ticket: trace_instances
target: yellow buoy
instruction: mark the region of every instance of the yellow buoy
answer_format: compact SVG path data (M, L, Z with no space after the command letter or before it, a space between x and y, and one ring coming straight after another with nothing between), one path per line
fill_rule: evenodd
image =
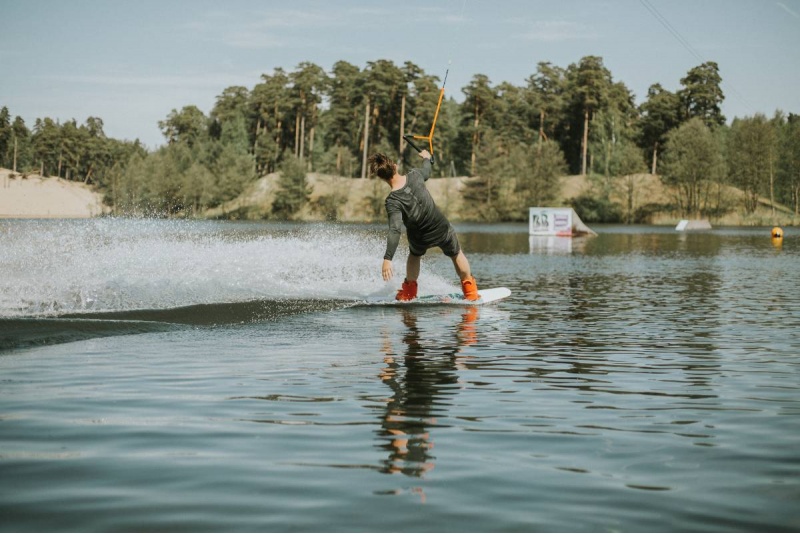
M782 248L783 238L783 234L784 236L783 230L779 227L774 227L771 232L771 240L773 245L777 248Z

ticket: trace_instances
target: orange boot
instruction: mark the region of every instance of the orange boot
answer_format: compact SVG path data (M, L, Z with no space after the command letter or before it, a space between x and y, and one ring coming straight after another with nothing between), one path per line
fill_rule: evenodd
M461 280L462 288L465 300L474 301L479 299L478 289L477 284L473 276L465 280Z
M401 289L397 291L396 300L401 301L409 301L414 299L417 295L417 281L412 281L404 280Z

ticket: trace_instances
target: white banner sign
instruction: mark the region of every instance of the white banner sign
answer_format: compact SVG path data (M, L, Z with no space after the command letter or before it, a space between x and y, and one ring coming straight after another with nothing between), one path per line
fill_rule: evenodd
M572 236L572 208L537 208L529 208L529 235L541 235Z

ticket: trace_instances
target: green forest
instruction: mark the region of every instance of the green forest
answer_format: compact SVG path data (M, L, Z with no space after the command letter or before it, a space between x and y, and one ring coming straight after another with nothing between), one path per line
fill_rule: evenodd
M632 188L629 175L654 173L674 194L668 209L687 217L714 217L729 212L753 213L763 198L798 215L800 200L800 116L778 110L771 117L760 113L728 121L721 113L722 80L717 63L706 62L687 71L675 93L654 82L640 106L624 82L615 80L600 56L587 56L563 68L543 61L521 86L505 82L494 85L486 75L476 74L462 91L460 102L447 93L436 124L434 144L437 177L469 176L462 193L476 219L490 221L518 220L527 216L520 206L547 205L555 199L560 178L567 175L586 175L593 185L592 192L570 200L578 212L588 222L646 222L647 206L634 211L623 202L612 201L612 193ZM281 190L273 205L271 218L291 218L308 201L310 190L305 173L314 172L364 179L366 155L379 150L410 164L417 161L414 150L403 141L403 134L426 134L431 127L442 80L410 62L400 65L381 59L360 67L344 61L335 62L330 71L307 61L288 71L278 68L250 88L235 85L222 90L208 116L192 103L158 121L166 143L150 152L137 141L123 141L106 137L101 117L61 123L50 118L37 119L31 127L5 107L0 108L0 165L22 176L34 173L88 183L101 192L112 213L120 215L202 217L205 211L237 197L251 183L268 173L279 172ZM742 191L735 199L720 193L728 185Z

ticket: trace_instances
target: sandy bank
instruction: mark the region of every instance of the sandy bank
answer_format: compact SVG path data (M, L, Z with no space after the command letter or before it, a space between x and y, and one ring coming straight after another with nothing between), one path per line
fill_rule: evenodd
M83 183L67 181L59 178L43 178L37 175L30 175L23 179L20 174L14 175L9 169L0 169L0 218L87 218L103 214L105 209L102 204L102 196Z

